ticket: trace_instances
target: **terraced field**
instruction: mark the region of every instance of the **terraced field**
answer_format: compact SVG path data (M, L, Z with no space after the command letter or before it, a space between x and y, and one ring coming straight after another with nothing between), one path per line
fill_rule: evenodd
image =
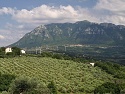
M95 67L93 67L88 64L80 63L72 61L66 60L62 60L49 58L43 57L45 58L39 57L29 57L21 56L23 57L7 58L0 58L0 72L3 74L13 74L17 76L25 76L29 77L34 78L41 81L43 84L47 85L50 81L54 81L57 87L58 91L62 93L74 92L93 92L94 89L100 85L106 82L112 81L113 77L100 69L101 68Z

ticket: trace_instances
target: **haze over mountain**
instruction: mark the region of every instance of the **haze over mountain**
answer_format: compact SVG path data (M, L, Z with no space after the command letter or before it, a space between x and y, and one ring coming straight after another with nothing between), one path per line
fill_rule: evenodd
M84 20L86 21L80 21L73 23L54 23L45 25L41 25L37 27L29 33L28 33L18 41L10 46L16 46L24 48L25 47L31 48L32 47L39 47L43 45L58 45L75 44L93 44L104 45L123 46L125 43L125 26L121 25L117 25L110 23L103 23L97 24L99 23L94 23Z

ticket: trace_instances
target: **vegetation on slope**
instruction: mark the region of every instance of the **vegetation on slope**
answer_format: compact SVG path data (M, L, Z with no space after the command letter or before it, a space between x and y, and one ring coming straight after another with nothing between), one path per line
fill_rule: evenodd
M100 67L101 69L106 71L108 73L112 75L116 78L123 79L125 79L125 67L124 67L121 65L113 63L115 64L111 63L108 62L107 64L107 62L103 63L99 62L95 64L97 65L96 66Z
M34 78L41 81L41 83L45 84L46 86L51 82L53 81L55 84L57 88L58 92L64 93L68 93L72 92L76 93L77 92L85 92L89 93L93 92L95 88L101 85L106 82L111 82L113 81L113 77L109 74L108 74L99 68L97 67L92 67L91 65L67 60L62 60L49 58L43 57L45 58L35 57L17 57L13 58L8 58L10 59L4 58L5 59L1 58L0 61L0 72L3 74L12 74L17 76L18 77L23 75L29 77Z
M16 46L24 48L41 47L41 45L58 45L75 44L87 44L110 45L118 45L120 46L125 45L125 26L120 25L116 25L109 23L103 23L97 24L99 23L93 23L86 21L79 21L75 23L54 23L46 25L41 25L37 27L33 30L25 35L25 36L15 43L10 46Z
M49 89L50 88L48 88L42 84L40 84L40 82L34 79L29 78L25 77L18 77L20 78L16 78L11 84L9 90L8 89L9 94L50 94L51 93Z
M0 91L7 91L9 89L9 85L10 85L13 79L15 79L15 76L14 75L6 74L0 74Z

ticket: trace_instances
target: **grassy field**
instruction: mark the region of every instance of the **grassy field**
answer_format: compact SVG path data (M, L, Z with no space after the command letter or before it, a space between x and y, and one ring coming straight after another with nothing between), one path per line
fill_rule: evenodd
M0 58L0 72L3 74L13 74L17 76L25 76L33 78L42 81L40 82L46 85L51 81L55 81L54 82L56 85L59 92L63 93L74 92L75 94L79 92L79 93L82 92L82 94L86 92L90 93L93 92L94 89L99 86L106 82L111 82L114 78L110 75L100 69L101 68L95 67L90 66L92 65L82 63L82 62L80 63L68 60L63 60L55 59L44 57L45 58L39 57L31 57L21 56L23 57L7 58Z

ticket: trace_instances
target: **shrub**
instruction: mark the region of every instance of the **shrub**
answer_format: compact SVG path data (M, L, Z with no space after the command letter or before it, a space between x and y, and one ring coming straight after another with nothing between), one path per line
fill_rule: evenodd
M50 89L52 94L57 94L57 90L56 86L53 81L48 84L48 88Z
M10 94L21 94L19 93L28 94L50 94L50 90L46 87L41 84L38 84L37 80L31 79L24 77L19 77L21 78L17 78L11 85L10 89L9 90Z
M103 94L107 93L116 94L120 94L121 88L120 90L120 86L114 83L107 82L98 87L94 90L94 94Z
M14 75L6 74L0 74L0 91L7 91L9 89L9 85L10 85L13 79L15 79L15 76Z

